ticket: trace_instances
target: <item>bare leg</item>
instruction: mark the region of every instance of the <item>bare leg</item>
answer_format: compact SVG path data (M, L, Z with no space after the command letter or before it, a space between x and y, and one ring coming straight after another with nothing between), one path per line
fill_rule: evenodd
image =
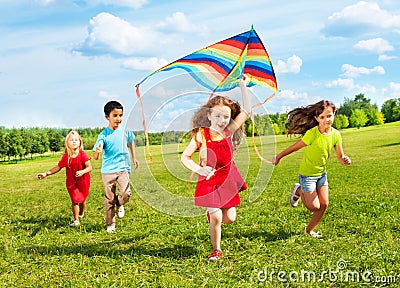
M83 217L86 206L86 201L85 201L81 203L79 203L79 216L82 217Z
M223 214L221 209L218 209L214 212L210 213L210 223L209 227L210 235L211 242L214 250L216 249L220 249L221 235L221 226L222 222Z
M319 223L326 211L329 203L328 196L328 186L318 186L317 191L311 192L302 193L302 200L307 209L313 212L312 216L306 230L307 234L308 233L314 230Z
M79 207L78 203L72 203L72 211L74 220L78 220L79 222L79 216L78 218L79 212Z

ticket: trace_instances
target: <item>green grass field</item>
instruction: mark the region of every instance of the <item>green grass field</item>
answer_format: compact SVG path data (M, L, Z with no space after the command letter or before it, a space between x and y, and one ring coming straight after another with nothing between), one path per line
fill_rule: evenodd
M205 217L177 217L160 212L152 208L135 192L127 205L125 218L117 220L117 234L107 234L104 229L103 187L100 174L100 162L93 160L92 185L85 217L80 227L70 228L70 200L66 191L64 171L40 181L36 178L36 174L57 165L60 155L51 156L9 164L0 164L0 246L0 283L2 287L267 287L363 287L400 286L400 229L399 208L400 122L380 126L342 131L345 153L353 159L350 167L340 166L333 154L328 164L330 196L330 205L317 230L324 234L324 239L313 239L304 235L304 228L311 214L300 204L295 210L288 203L288 197L293 184L297 179L297 171L302 152L297 152L283 159L277 167L265 166L265 176L257 176L268 182L262 194L254 202L249 202L252 190L241 192L242 204L238 209L237 221L233 225L223 226L222 238L223 260L210 264L206 256L212 251ZM186 183L189 173L182 169L182 181L174 180L161 164L160 147L152 147L155 163L149 168L162 186L177 194L190 197ZM252 188L261 164L253 154L240 151L236 162L250 163L246 181ZM276 148L279 152L297 139L284 136L276 136ZM142 158L142 169L132 176L139 182L147 168ZM270 157L274 152L270 146L264 155ZM149 191L139 191L142 197ZM143 155L141 147L137 154Z

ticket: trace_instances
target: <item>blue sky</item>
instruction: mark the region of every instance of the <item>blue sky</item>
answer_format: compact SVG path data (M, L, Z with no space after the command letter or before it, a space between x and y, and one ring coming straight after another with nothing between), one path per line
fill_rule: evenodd
M102 110L107 100L116 99L124 105L128 121L135 127L141 122L134 86L155 69L206 46L248 30L252 24L265 45L273 63L280 93L264 105L262 112L275 113L327 99L339 105L347 98L353 99L360 92L380 106L385 100L400 97L400 4L394 0L374 1L272 1L254 0L240 1L232 0L222 1L80 0L40 0L34 1L0 0L0 36L0 68L1 106L0 127L102 127L106 125ZM178 78L181 71L161 72L142 86L147 117L155 120L150 130L165 129L173 123L187 123L178 115L187 115L208 98L201 93L200 97L176 96L185 94L183 90L178 91L176 87L188 85L191 80ZM266 88L257 87L252 90L254 103L272 93ZM165 89L160 83L168 79L176 80L175 88Z

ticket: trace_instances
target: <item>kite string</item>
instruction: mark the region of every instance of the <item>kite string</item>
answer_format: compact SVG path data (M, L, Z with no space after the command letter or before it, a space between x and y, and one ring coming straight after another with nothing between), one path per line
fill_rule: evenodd
M269 96L262 101L252 106L251 113L250 111L250 116L252 123L252 138L254 149L257 155L261 161L272 164L272 162L264 158L259 151L256 144L255 135L255 121L253 112L252 112L254 108L258 107L264 104L269 100L275 96L276 92L275 92Z
M141 107L142 119L142 125L144 129L146 144L147 151L149 155L149 160L147 161L151 163L153 160L153 158L150 149L150 145L149 141L148 132L145 120L144 107L139 90L139 85L140 84L136 85L136 94L139 101Z

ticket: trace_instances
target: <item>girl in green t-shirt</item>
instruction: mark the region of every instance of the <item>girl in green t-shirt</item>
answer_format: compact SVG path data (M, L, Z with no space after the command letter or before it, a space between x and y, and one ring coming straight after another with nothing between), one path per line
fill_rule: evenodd
M323 100L314 104L304 107L297 108L289 112L287 120L288 134L295 134L302 135L302 138L294 144L290 146L277 155L273 157L272 162L276 166L282 158L300 149L305 147L304 153L299 170L299 183L295 184L290 196L290 203L292 207L296 207L300 198L307 209L312 212L312 216L306 228L305 233L317 239L323 235L314 230L324 215L328 206L328 184L326 168L327 160L333 148L335 149L337 157L340 163L344 165L350 165L351 161L349 157L343 154L342 141L339 131L332 127L336 110L335 105L329 101Z

